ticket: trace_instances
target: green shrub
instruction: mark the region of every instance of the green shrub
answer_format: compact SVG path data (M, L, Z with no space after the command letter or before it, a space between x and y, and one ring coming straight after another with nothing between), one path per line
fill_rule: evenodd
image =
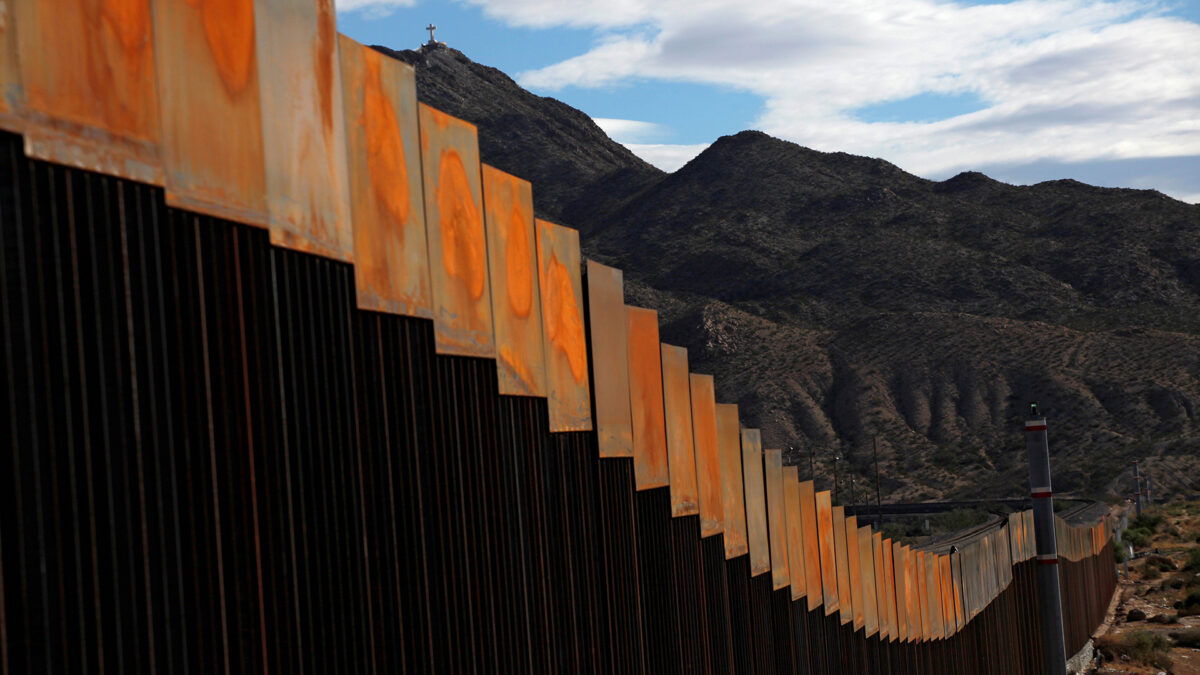
M1189 593L1186 598L1182 602L1182 609L1200 608L1200 589Z
M1190 553L1187 561L1184 566L1183 570L1194 572L1200 572L1200 549L1193 549Z
M1157 579L1161 577L1161 572L1157 566L1149 565L1142 565L1142 573L1145 579Z
M1136 631L1126 636L1124 642L1125 652L1132 660L1155 667L1166 668L1170 666L1170 660L1166 657L1171 647L1171 642L1165 635L1146 631Z
M1149 531L1143 529L1130 527L1122 532L1122 540L1129 543L1135 547L1140 548L1144 547L1149 543L1151 535Z

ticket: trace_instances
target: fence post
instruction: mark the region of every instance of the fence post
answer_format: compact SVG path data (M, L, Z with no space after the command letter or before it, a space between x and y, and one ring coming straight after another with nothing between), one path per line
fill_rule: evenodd
M1039 608L1042 626L1046 672L1050 675L1066 675L1065 641L1063 627L1057 550L1050 471L1048 459L1047 420L1042 417L1026 421L1025 426L1030 472L1031 499L1033 503L1034 523L1038 570Z
M1136 490L1135 495L1136 516L1141 516L1142 512L1142 486L1140 476L1138 460L1134 460L1133 465L1133 473L1135 481L1135 486Z

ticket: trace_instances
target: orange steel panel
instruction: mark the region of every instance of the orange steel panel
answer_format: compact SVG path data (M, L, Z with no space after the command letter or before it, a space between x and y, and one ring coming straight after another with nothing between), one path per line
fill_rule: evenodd
M915 552L906 545L902 547L905 572L904 577L906 622L908 639L912 642L920 642L923 638L921 607L916 573L917 563Z
M742 460L743 468L746 521L752 576L757 576L770 570L771 564L767 526L761 437L758 429L742 429L741 434Z
M844 506L832 506L832 521L834 540L835 565L837 592L839 603L840 622L844 624L851 623L854 617L852 592L848 560L846 534L846 519L844 513Z
M594 399L594 423L601 457L633 457L632 425L629 378L628 347L624 309L623 272L588 259L586 266L587 291Z
M15 17L8 3L0 3L0 129L20 134L25 124L21 117L24 106L17 55L16 26Z
M800 482L800 513L805 576L805 586L808 602L808 610L813 611L823 603L822 580L821 531L818 525L817 513L813 480Z
M829 491L815 493L815 500L820 558L821 585L826 615L830 615L840 610L837 557L835 551L835 521ZM845 598L846 604L849 607L849 598Z
M873 544L873 538L870 526L864 526L858 529L859 561L861 569L861 584L863 596L863 625L866 636L870 636L878 632L880 626L878 613L875 566L875 553L877 549Z
M889 539L881 539L881 550L883 561L882 573L883 589L882 599L884 607L880 614L881 618L886 616L887 636L892 641L902 639L900 624L901 617L897 615L895 575L895 552L896 544Z
M915 555L915 563L914 576L917 587L918 608L920 613L921 629L922 640L929 640L933 637L930 604L928 573L929 567L926 563L926 551L917 551Z
M953 588L950 555L941 555L937 557L940 565L940 587L942 602L942 612L944 628L944 633L947 637L957 632L958 627L953 600Z
M263 125L262 130L266 177L266 197L272 244L348 262L354 261L341 79L336 42L336 21L332 1L299 2L295 0L257 0L255 4L256 44ZM479 219L478 164L477 154L473 168L475 216ZM480 224L479 251L484 247Z
M657 311L636 307L625 307L628 344L629 377L632 412L633 449L636 488L640 490L669 486L669 476L661 355Z
M165 196L169 205L261 227L270 226L267 208L259 72L256 56L254 0L162 0L154 5L155 48ZM414 177L420 202L419 166ZM416 167L415 138L411 138L413 159ZM415 111L409 121L415 137ZM414 86L409 68L410 90ZM423 230L420 248L424 250Z
M926 552L925 559L926 598L930 620L930 634L933 639L941 639L944 635L944 627L942 619L942 601L940 589L940 567L936 555L931 552Z
M672 511L673 517L698 514L696 477L687 353L685 348L662 343L660 348L666 421L666 429ZM725 544L728 555L730 541L727 537Z
M538 285L531 184L487 165L482 165L485 222L488 250L492 306L494 322L498 391L502 395L545 397L547 391L545 354L540 290ZM363 266L363 255L357 254L356 269ZM421 260L425 275L428 271L426 260Z
M962 554L961 550L958 552L950 555L951 580L952 584L952 601L958 630L965 626L967 619L964 608L962 583L961 578Z
M742 511L742 487L737 490L738 504L728 504L724 493L725 485L721 483L721 473L726 469L721 464L721 440L716 401L713 395L713 375L697 375L693 372L688 379L691 396L691 435L696 444L696 488L700 504L700 537L709 537L716 533L725 532L725 547L726 555L730 554L730 546L737 543L745 553L745 515ZM732 506L737 506L740 537L731 534L727 518ZM733 411L733 420L737 423L737 410ZM740 463L740 448L736 454Z
M487 248L482 205L481 177L475 127L420 103L420 132L428 250L430 267L436 346L439 353L490 358L495 356ZM540 278L544 315L547 314L546 296L554 291ZM562 289L568 299L575 289L569 282ZM577 261L567 272L578 278ZM582 344L582 315L580 311L578 338Z
M578 231L538 219L535 222L544 333L550 432L591 430L592 424L586 341L583 323L583 306Z
M721 470L722 500L724 515L724 541L727 560L748 553L747 528L744 504L744 492L742 472L741 437L737 406L732 404L716 404Z
M349 187L353 227L354 265L358 307L368 310L428 318L432 316L431 285L426 240L416 106L415 79L412 67L384 56L344 36L339 36L346 132ZM531 194L529 184L491 169L484 187L492 189L498 211L487 214L496 220L493 229L506 234L509 227L519 229L524 239L526 295L532 285L532 217ZM537 364L542 362L540 321L524 331L533 331L538 341ZM520 222L509 223L504 220L510 214ZM526 301L526 316L531 302Z
M25 99L25 151L32 157L152 184L162 184L162 170L159 158L159 126L151 0L15 0L14 7L18 69Z
M806 573L805 569L801 504L800 497L800 486L797 466L788 466L782 468L784 488L784 516L787 532L787 540L789 577L792 600L798 600L806 595Z
M849 586L851 602L851 614L855 630L864 627L864 614L865 610L862 571L861 550L858 539L858 529L856 516L845 517L845 529L847 564L847 570L849 574Z
M787 528L785 514L785 497L783 481L782 452L776 449L763 451L763 469L766 494L768 525L768 536L770 552L770 564L772 572L774 589L788 588L790 584L790 573L787 546Z
M891 546L893 578L891 590L894 602L895 622L892 624L896 627L895 637L899 640L908 640L910 636L909 629L906 569L903 545L898 541L891 541Z

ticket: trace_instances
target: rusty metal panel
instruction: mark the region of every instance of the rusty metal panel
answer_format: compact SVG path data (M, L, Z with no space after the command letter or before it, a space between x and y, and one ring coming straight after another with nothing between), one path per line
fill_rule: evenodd
M923 638L921 607L917 571L917 560L916 553L906 544L903 548L903 554L905 570L905 594L907 618L908 635L911 642L920 642Z
M805 576L805 588L808 602L807 607L809 611L815 610L823 603L822 576L821 532L818 522L814 482L810 480L800 483L800 513Z
M777 449L763 450L763 469L766 494L769 558L773 581L774 590L790 587L790 574L787 545L787 526L785 520L785 498L783 480L782 451Z
M255 32L263 125L262 133L265 164L267 209L270 217L270 235L272 244L353 263L353 237L349 199L342 87L336 40L336 19L331 1L255 0ZM476 151L473 163L465 163L471 183L480 256L484 247L480 209L478 155ZM444 181L426 185L426 194L432 194ZM470 129L471 148L474 152L474 127ZM446 136L437 133L436 147ZM486 266L478 272L486 279ZM427 203L427 222L431 221Z
M169 205L265 228L270 224L266 200L266 171L264 163L259 71L256 57L254 0L214 1L163 0L154 4L154 23L163 173L166 201ZM409 109L409 136L418 206L420 202L420 174L415 143L415 110ZM415 106L415 85L408 70L411 106ZM419 245L424 256L423 228ZM356 62L361 71L362 56Z
M925 566L925 576L926 604L929 617L930 631L930 639L941 639L944 635L944 629L942 618L940 583L940 567L936 559L936 555L931 552L925 552L924 562Z
M930 640L931 635L931 627L928 596L928 587L926 581L925 551L914 551L911 555L913 561L914 591L920 629L919 634L922 641Z
M791 596L794 602L806 596L806 572L805 568L800 487L797 466L783 467L784 497L784 516L787 532L787 542Z
M437 353L493 358L495 354L487 249L482 206L481 176L475 127L420 103L420 133L426 221L436 343ZM539 279L543 303L543 313L548 321L546 296L553 292L544 279ZM564 271L578 279L577 262ZM568 300L575 292L569 283L562 290ZM582 315L579 311L579 338L582 343Z
M690 377L691 420L694 443L694 458L700 518L701 536L706 537L724 532L724 507L722 501L721 469L714 387L712 376L692 373Z
M542 306L550 432L591 430L592 424L586 343L583 321L583 304L580 271L580 253L578 231L535 218L537 254Z
M740 425L737 408L735 404L716 404L721 470L722 500L724 516L724 542L727 560L748 553L747 529L744 505Z
M594 398L594 423L601 457L633 457L629 377L628 346L624 308L623 272L588 259L586 264L587 290Z
M890 576L890 567L887 563L884 549L885 543L880 532L872 532L872 538L874 581L876 592L876 609L880 636L881 640L890 638L892 634L888 611L888 596L886 588L886 577Z
M747 537L749 547L752 577L770 571L771 562L769 548L761 441L759 429L741 429L741 439Z
M16 52L25 105L25 151L31 157L161 186L162 170L159 155L159 127L152 18L150 0L15 0Z
M863 628L867 637L879 632L879 619L877 601L875 567L875 553L876 549L873 545L873 539L870 525L858 528L857 537L858 546L862 596Z
M16 18L10 2L0 2L0 128L14 133L21 133L24 127L22 115L24 107L24 96L20 81L19 63L17 57Z
M904 616L897 614L896 553L898 542L894 542L890 539L882 539L881 544L883 559L883 599L887 618L888 638L893 641L904 639L901 625Z
M669 476L661 353L657 312L639 307L625 307L628 349L630 396L631 400L634 462L636 489L641 490L670 486Z
M545 352L540 291L536 271L535 237L531 184L487 165L482 165L485 226L487 239L495 340L498 392L503 395L544 397L547 392ZM363 266L364 256L356 252L356 270ZM424 266L422 270L427 279L428 267L426 260L413 261ZM356 245L361 221L356 219ZM423 221L420 226L424 235Z
M956 633L959 628L954 604L953 583L951 565L951 559L949 555L939 555L938 560L941 572L940 576L944 633L947 637Z
M845 517L845 529L847 564L847 570L849 574L849 589L851 601L851 613L853 625L856 630L864 626L865 600L863 588L861 550L858 538L859 533L856 516Z
M963 599L962 574L962 552L961 549L956 553L949 555L951 574L952 590L952 599L957 626L960 630L966 625L967 617L965 610Z
M854 622L853 599L851 595L851 584L848 560L846 534L846 520L843 506L839 505L832 507L833 546L837 593L839 600L838 608L840 621L843 625Z
M432 316L431 283L427 250L416 109L415 78L412 67L365 47L344 36L339 36L354 251L357 306L367 310L428 318ZM524 241L525 287L518 292L537 294L532 279L532 205L530 184L487 167L484 192L491 191L495 209L487 214L500 238L517 228ZM530 301L526 300L526 321L505 324L507 339L532 333L537 337L536 364L542 364L540 320L535 323L528 321ZM506 379L501 377L501 393L513 393L504 390ZM503 247L502 237L495 245Z
M666 431L671 499L673 516L693 515L699 512L697 493L696 477L687 353L685 348L662 343L660 348L665 409ZM726 541L727 554L730 541L727 536ZM740 448L738 448L738 459L740 463Z
M907 567L905 561L905 554L903 545L898 541L892 541L893 567L893 584L892 588L895 604L897 639L905 641L910 639L910 625L908 607L908 592Z
M821 586L826 616L840 611L840 602L835 545L834 515L829 491L815 493L815 508L820 558ZM849 605L848 597L845 604Z

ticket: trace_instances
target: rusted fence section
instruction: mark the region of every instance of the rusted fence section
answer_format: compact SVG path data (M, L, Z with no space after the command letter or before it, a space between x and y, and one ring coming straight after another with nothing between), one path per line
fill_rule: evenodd
M661 343L654 311L625 306L621 270L581 260L577 232L533 217L531 185L478 162L475 127L416 102L412 70L336 34L328 3L236 0L222 4L136 1L17 0L0 32L0 298L7 456L0 486L0 665L5 673L44 672L1037 672L1040 662L1031 517L1022 512L953 550L912 550L858 523L738 421L737 406L719 403L711 376L689 372L686 349ZM1101 619L1115 585L1110 525L1074 527L1057 522L1068 651L1078 649Z

